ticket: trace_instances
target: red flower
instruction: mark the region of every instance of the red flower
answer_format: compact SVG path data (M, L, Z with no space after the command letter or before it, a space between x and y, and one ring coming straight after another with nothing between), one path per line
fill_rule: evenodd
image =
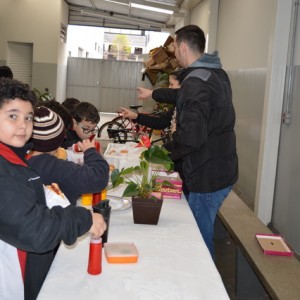
M145 146L143 147L149 148L151 146L151 142L150 138L146 135L143 135L140 140L140 141L136 147L140 147Z

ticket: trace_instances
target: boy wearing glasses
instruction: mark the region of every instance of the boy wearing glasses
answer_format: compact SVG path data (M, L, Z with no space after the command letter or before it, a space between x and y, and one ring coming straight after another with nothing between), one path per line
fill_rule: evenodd
M66 132L66 137L62 145L62 147L66 149L79 142L86 139L92 139L95 134L97 133L98 129L97 124L99 123L100 119L99 113L97 109L93 104L86 102L81 102L74 107L73 124L73 128Z

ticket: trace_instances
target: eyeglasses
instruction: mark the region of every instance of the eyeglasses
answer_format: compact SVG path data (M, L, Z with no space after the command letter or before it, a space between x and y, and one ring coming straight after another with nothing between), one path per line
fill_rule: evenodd
M82 129L82 130L84 134L91 134L89 133L94 134L96 134L98 132L99 128L97 126L93 129L86 128L84 127L79 123L76 124Z

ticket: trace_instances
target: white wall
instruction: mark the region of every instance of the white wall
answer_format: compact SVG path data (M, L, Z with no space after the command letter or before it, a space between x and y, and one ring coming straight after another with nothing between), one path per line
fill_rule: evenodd
M66 97L66 90L67 70L67 57L68 59L67 46L65 42L64 42L59 38L58 37L57 46L57 65L56 96L55 94L56 98L59 102L62 102ZM61 22L67 29L68 19L68 5L63 1L62 3L61 1L60 14L60 18Z
M218 14L219 0L204 0L196 7L195 7L191 13L191 24L197 25L205 32L206 40L206 47L205 52L209 53L216 50L216 39L218 20Z
M274 13L276 4L276 0L220 0L217 40L217 47L222 58L223 67L228 70L255 68L267 67L269 50L270 33L273 25Z
M60 94L62 93L64 81L61 76L57 80L58 70L60 70L59 74L63 73L64 58L58 55L64 48L60 41L60 25L62 21L67 23L67 14L66 3L62 0L51 1L31 0L14 1L8 0L0 0L0 26L1 30L0 39L0 61L6 62L7 50L7 41L26 43L33 43L33 69L32 86L42 91L47 87L53 95L56 95L56 89L60 90ZM60 66L58 69L58 63Z
M295 65L300 65L300 13L299 4L298 7L298 14L296 18L297 18L297 25L295 29L296 31L295 48L295 53L294 51L295 57Z
M0 10L3 14L1 17L1 27L5 25L5 30L1 33L0 56L5 58L6 54L6 42L9 41L29 43L34 43L34 49L33 58L34 62L52 63L56 63L57 59L57 39L59 35L60 17L60 7L61 1L50 1L51 5L47 0L47 5L39 0L24 0L20 1L2 0L0 2Z

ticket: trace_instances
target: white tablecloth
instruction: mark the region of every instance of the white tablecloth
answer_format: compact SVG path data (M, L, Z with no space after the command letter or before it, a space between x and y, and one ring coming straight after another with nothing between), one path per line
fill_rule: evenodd
M68 247L62 244L58 252L43 286L38 298L40 300L58 300L113 299L174 300L205 300L218 300L229 299L219 274L212 260L185 199L177 200L165 199L163 205L158 225L143 225L133 224L131 208L120 212L112 211L108 238L108 242L134 242L139 252L139 258L137 263L131 264L108 264L103 253L102 266L102 274L94 276L87 273L89 246L89 240L88 236L81 237L74 246Z

